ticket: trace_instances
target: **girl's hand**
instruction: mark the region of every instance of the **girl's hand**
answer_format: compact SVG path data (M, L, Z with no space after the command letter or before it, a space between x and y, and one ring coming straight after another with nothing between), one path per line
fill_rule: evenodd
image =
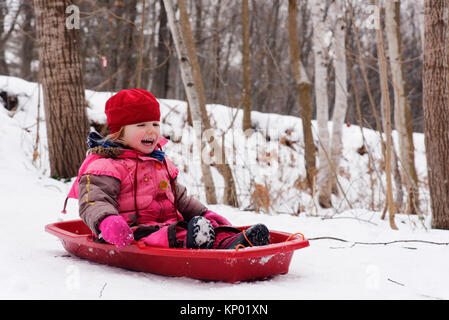
M125 220L121 216L117 215L111 215L103 219L99 226L101 233L102 238L107 242L113 244L119 248L123 248L130 244L133 240L133 233Z
M212 224L213 227L222 226L222 225L226 226L230 226L232 225L227 219L216 213L210 210L207 210L203 215L203 217L207 218Z

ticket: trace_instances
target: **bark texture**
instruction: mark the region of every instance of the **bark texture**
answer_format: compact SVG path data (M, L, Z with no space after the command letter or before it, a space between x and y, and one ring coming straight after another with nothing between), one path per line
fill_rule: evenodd
M66 27L66 7L72 4L69 0L35 0L34 4L39 42L39 56L44 97L45 113L50 163L51 175L64 178L76 176L80 165L85 158L86 138L89 128L86 112L86 105L82 67L79 54L78 30L74 28L70 29Z
M296 0L288 0L288 21L289 43L290 58L297 86L299 103L301 114L304 139L305 149L305 162L307 181L310 188L313 188L316 169L316 153L311 126L312 113L311 104L311 84L308 78L301 60L300 45L297 30L297 4Z
M432 228L449 229L449 92L448 87L449 83L448 54L448 2L444 0L425 0L425 34L423 76L423 95L425 134L425 141L432 214Z

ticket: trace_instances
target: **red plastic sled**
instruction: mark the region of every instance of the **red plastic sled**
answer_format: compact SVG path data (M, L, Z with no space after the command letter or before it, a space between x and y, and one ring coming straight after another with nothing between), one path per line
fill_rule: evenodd
M265 246L244 248L237 250L216 250L148 247L142 248L136 243L121 249L109 244L93 242L91 230L79 219L46 225L45 230L61 239L64 248L70 253L82 258L101 263L133 270L171 276L187 277L196 279L232 282L255 279L262 279L274 275L287 273L294 251L309 246L309 242L300 234L292 234L276 231L270 231L270 244ZM248 227L239 227L242 231Z

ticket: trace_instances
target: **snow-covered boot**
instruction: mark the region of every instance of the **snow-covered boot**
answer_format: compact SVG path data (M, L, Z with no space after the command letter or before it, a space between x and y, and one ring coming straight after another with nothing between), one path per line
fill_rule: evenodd
M196 216L189 221L187 229L186 244L186 248L195 249L211 249L215 240L215 235L213 226L209 220L201 216Z
M254 246L260 246L269 244L270 240L270 233L267 227L263 224L257 224L252 226L246 230L240 233L231 236L223 240L219 246L219 248L224 249L234 249L238 246L241 245L245 247Z

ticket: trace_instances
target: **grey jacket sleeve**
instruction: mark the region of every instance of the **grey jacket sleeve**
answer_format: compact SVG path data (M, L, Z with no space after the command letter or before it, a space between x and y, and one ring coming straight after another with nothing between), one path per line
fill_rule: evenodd
M203 205L200 201L191 196L188 196L186 187L179 183L175 180L176 193L177 199L178 210L183 216L186 221L188 221L195 216L203 215L207 211L207 207Z
M79 182L79 213L80 217L92 231L94 233L98 236L101 232L98 228L99 223L107 216L112 215L118 215L118 205L117 198L119 194L121 185L121 181L111 176L87 174L82 176Z

